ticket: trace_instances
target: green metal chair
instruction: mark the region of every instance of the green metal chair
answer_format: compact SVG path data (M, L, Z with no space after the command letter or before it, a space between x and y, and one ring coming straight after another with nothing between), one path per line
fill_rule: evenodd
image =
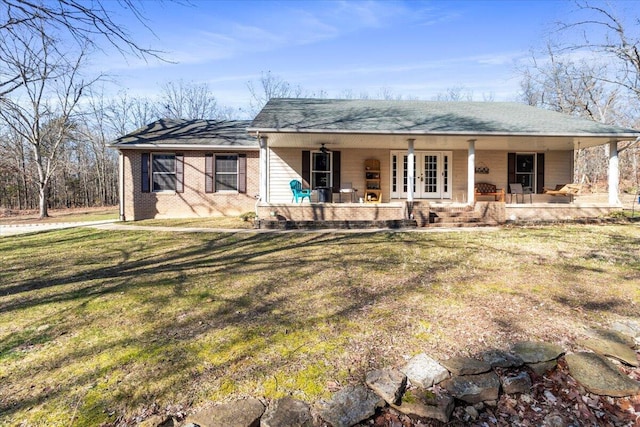
M302 185L300 181L296 180L290 181L290 185L293 195L292 202L295 200L296 203L302 202L306 196L309 200L310 203L311 189L302 189Z

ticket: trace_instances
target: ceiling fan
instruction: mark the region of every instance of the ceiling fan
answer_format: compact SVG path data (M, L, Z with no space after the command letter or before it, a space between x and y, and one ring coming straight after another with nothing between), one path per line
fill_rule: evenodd
M326 154L331 151L325 147L325 143L321 143L321 146L319 150L321 153Z

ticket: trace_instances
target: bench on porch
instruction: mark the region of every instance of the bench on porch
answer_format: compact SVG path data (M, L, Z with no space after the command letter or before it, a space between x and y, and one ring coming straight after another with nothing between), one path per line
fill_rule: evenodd
M505 193L504 189L497 189L496 185L488 183L475 183L475 197L476 201L479 196L494 196L494 201L505 202Z
M579 194L582 188L581 184L560 184L556 185L555 189L544 188L544 193L553 196L565 196L569 198L570 202L572 202L575 195Z

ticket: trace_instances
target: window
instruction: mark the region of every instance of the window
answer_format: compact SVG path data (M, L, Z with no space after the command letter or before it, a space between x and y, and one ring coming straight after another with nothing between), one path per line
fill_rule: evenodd
M151 167L152 175L152 192L171 191L176 191L176 156L173 154L153 154Z
M209 153L205 155L205 193L224 192L231 192L246 193L246 179L247 159L246 154L242 153L238 154L217 154Z
M520 183L525 187L530 187L534 193L539 194L543 192L545 181L545 153L514 153L512 152L508 154L508 183Z
M517 183L521 183L523 187L535 188L535 154L524 154L516 153L516 162L515 166L516 180Z
M226 191L238 191L238 155L215 155L215 192Z
M324 187L332 187L332 170L331 153L313 152L311 156L311 188Z

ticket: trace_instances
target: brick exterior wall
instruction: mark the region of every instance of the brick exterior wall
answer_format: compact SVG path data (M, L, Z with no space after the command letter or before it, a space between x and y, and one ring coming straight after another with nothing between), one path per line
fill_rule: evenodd
M246 151L238 152L246 154L247 161L246 180L246 193L242 194L233 192L205 193L205 154L212 151L161 151L165 153L180 153L184 155L184 192L180 193L172 192L156 192L142 193L141 188L142 179L141 174L142 161L141 157L142 151L122 150L123 174L120 178L124 183L124 194L122 200L124 206L125 220L134 220L160 218L183 218L198 217L231 216L254 210L256 201L255 197L259 190L259 151ZM226 150L225 154L234 153Z
M406 216L406 208L403 202L384 204L335 203L310 203L305 202L298 204L271 204L267 206L260 206L258 210L259 218L264 219L299 221L343 221L347 220L374 221L403 220Z

